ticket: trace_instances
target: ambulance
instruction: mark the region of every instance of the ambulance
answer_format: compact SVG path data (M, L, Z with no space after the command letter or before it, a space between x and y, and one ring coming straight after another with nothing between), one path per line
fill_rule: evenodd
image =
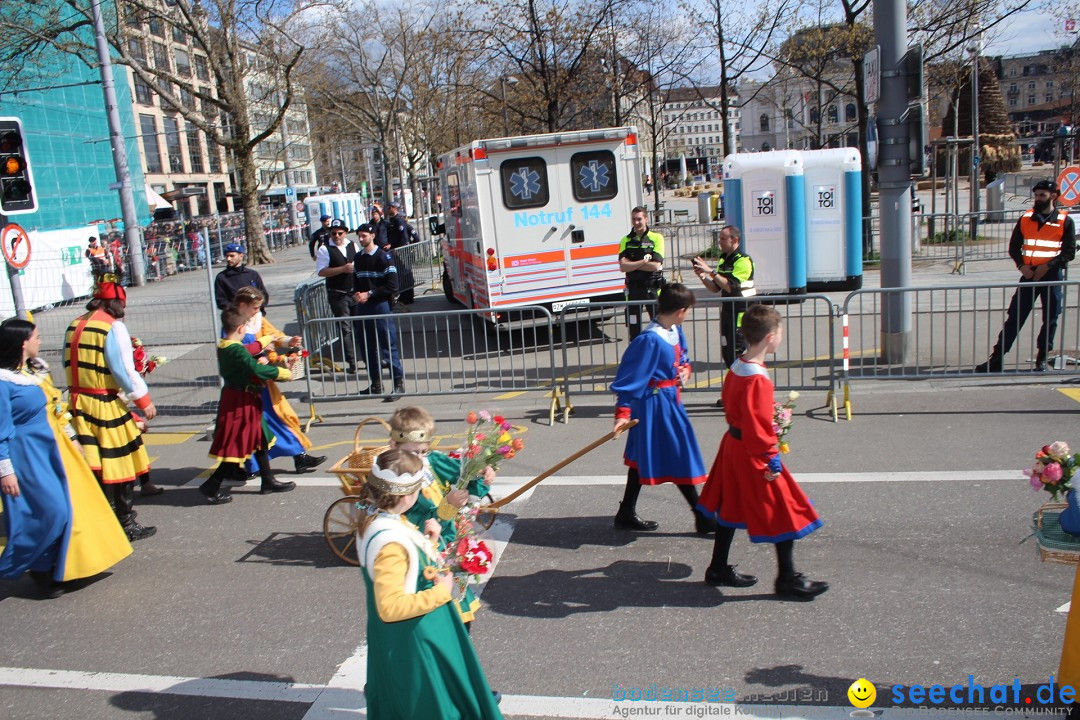
M631 210L642 203L642 170L636 127L624 127L478 140L439 157L438 166L445 213L443 288L447 298L473 309L491 309L488 319L496 324L506 317L499 309L540 305L557 312L568 306L594 302L623 300L624 276L618 268L619 240L631 230Z

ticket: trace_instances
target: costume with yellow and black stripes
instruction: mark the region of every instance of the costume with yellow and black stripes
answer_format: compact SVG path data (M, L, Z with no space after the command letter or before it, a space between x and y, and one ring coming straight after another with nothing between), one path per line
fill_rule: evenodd
M81 443L88 463L104 484L131 482L150 471L150 463L141 435L127 407L117 394L122 387L114 375L106 358L106 340L118 322L108 313L99 310L86 313L71 323L65 337L64 367L70 394L69 405L77 440Z

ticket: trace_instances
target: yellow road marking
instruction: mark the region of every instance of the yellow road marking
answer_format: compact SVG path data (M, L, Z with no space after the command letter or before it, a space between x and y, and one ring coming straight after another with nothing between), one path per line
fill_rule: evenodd
M618 367L618 363L612 363L588 368L582 371L565 376L557 377L554 382L557 385L566 380L590 375L605 370ZM497 400L511 399L532 391L538 390L541 388L535 388L531 390L509 392L496 397ZM544 396L551 397L551 392L547 391Z
M442 441L451 441L459 438L463 441L466 436L465 432L436 435L432 437L431 448L436 449ZM353 445L354 440L344 440L320 445L314 445L308 450L322 450L345 445ZM371 438L367 439L361 438L361 447L376 447L387 444L389 438ZM524 426L513 426L510 431L518 435L528 433L528 428ZM460 442L448 443L448 447L455 449L460 446Z
M1080 402L1080 389L1073 388L1065 389L1059 388L1058 390L1065 395L1071 399L1075 401Z
M149 432L143 435L144 444L149 445L178 445L185 442L196 434L192 432Z

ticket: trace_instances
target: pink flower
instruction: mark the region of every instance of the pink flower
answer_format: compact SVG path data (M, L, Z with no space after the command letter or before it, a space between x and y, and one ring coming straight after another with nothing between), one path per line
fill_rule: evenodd
M1030 477L1030 484L1034 490L1041 490L1043 487L1043 483L1038 475L1032 474Z
M485 411L479 411L479 417L485 422L491 421L491 416L489 412Z
M510 446L506 445L502 445L496 450L499 454L504 456L508 454L511 450Z
M475 435L475 439L480 442L481 442L487 438L485 437L487 437L485 433L478 433Z
M500 426L503 431L509 431L512 427L512 425L508 422L504 420L501 424Z
M1070 454L1070 449L1067 443L1060 441L1056 441L1049 446L1049 454L1056 457L1063 457Z
M1042 474L1047 483L1053 484L1059 482L1063 476L1063 471L1061 465L1057 462L1048 464Z

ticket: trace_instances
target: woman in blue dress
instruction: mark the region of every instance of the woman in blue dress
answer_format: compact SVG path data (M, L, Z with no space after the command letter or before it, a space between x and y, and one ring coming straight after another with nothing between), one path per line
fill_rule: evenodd
M71 507L67 491L65 471L56 441L47 417L47 399L37 380L18 371L26 359L37 355L40 345L40 337L34 325L24 320L11 319L0 325L0 489L3 505L3 521L8 541L0 557L0 578L15 579L29 571L43 597L54 598L62 593L59 583L65 576L65 558L70 535Z
M615 528L650 532L658 528L658 523L641 519L635 512L641 486L674 482L694 512L695 530L701 534L716 531L715 522L696 511L698 495L695 485L705 483L706 471L696 437L680 397L681 387L690 377L690 364L685 335L680 327L695 302L693 293L681 283L664 286L659 297L656 316L650 325L631 342L622 359L611 389L617 396L614 430L618 432L633 418L639 423L630 429L624 454L624 463L629 467L624 497L614 521Z

